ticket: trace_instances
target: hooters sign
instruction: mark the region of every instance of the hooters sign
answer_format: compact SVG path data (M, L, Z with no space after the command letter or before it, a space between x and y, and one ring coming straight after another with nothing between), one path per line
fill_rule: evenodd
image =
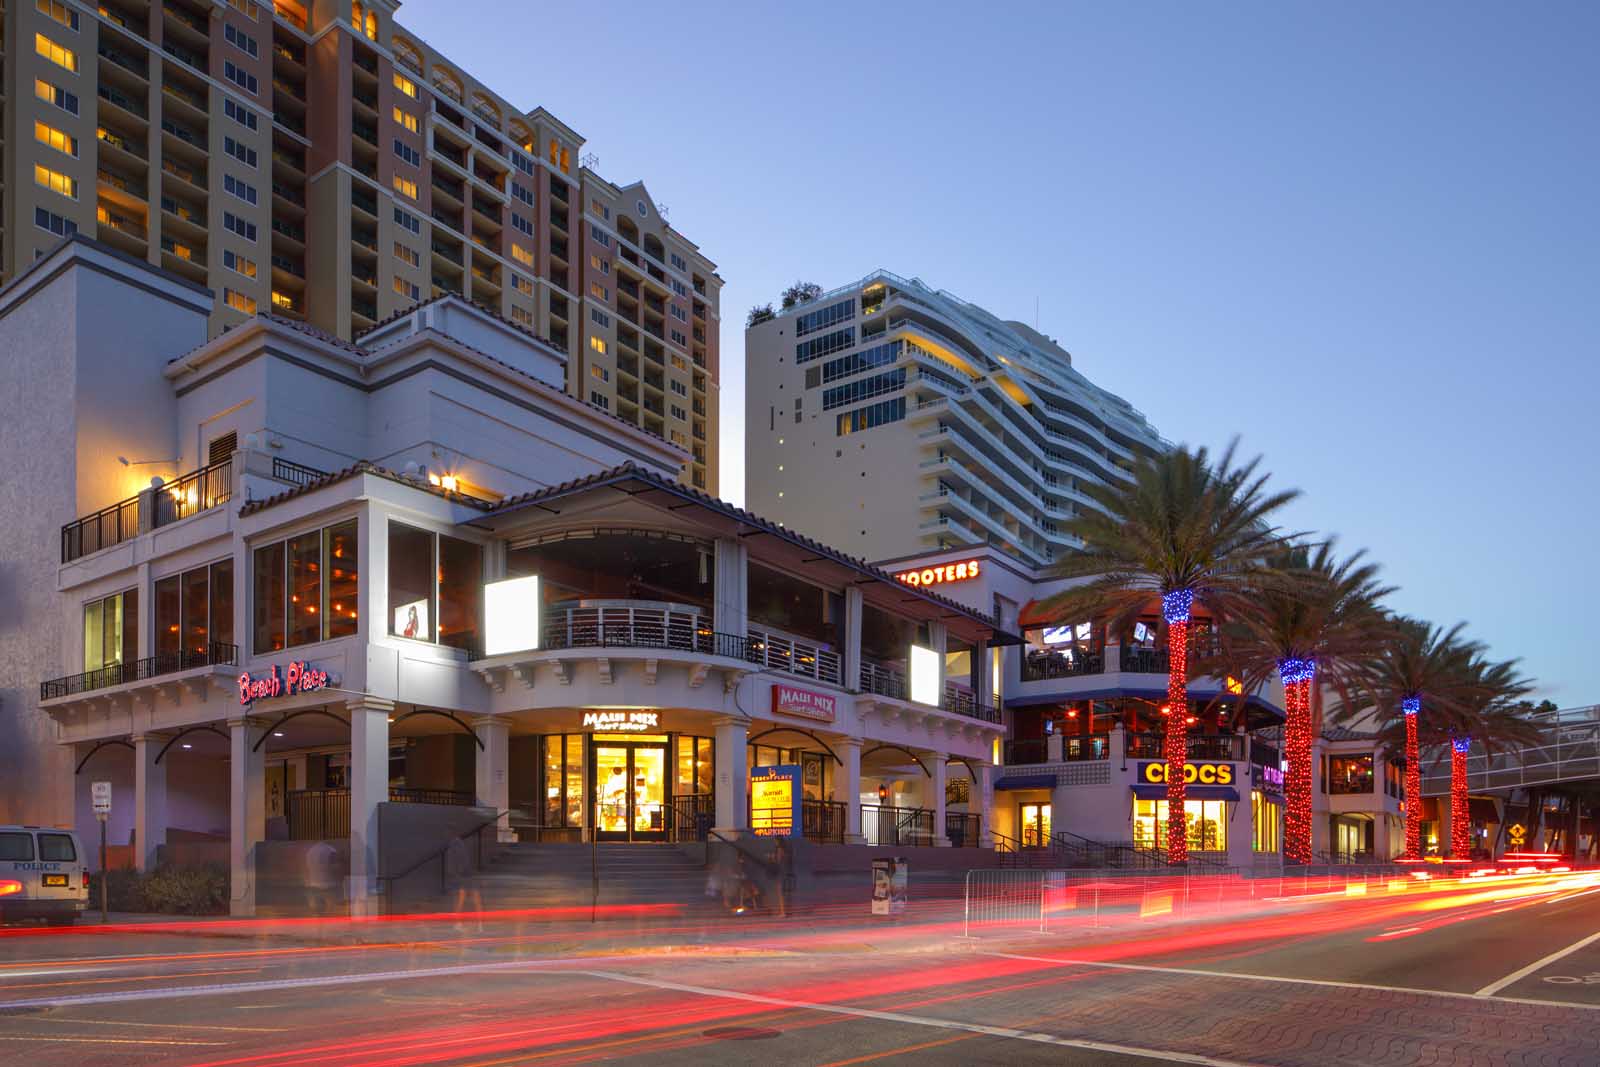
M242 673L238 676L239 702L241 706L248 706L258 699L286 696L325 689L332 684L329 673L313 667L303 661L291 661L281 675L277 665L273 665L267 674L253 676L248 673Z
M979 578L981 561L974 559L897 572L893 577L905 584L918 587L924 587Z

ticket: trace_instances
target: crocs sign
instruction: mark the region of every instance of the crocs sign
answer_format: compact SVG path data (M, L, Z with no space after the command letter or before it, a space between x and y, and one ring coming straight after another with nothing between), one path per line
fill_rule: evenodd
M303 661L291 661L282 675L275 664L266 675L253 676L248 673L241 673L238 678L239 701L242 706L249 706L256 700L322 690L332 685L328 672L312 667Z
M971 560L897 572L893 577L905 584L918 587L924 587L979 578L981 560Z

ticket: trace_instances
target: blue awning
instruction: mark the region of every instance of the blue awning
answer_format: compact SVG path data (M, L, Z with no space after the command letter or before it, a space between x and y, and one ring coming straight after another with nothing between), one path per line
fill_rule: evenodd
M1237 801L1241 798L1233 786L1188 784L1185 792L1187 798L1201 800L1218 800ZM1146 800L1163 800L1168 796L1165 784L1136 783L1131 786L1136 798Z
M1057 779L1055 774L1038 774L1003 777L996 781L993 788L997 790L1028 789L1042 788L1051 789L1055 787Z

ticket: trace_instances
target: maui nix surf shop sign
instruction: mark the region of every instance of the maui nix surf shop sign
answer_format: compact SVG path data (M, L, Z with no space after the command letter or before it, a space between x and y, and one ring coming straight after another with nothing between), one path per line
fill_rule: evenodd
M583 714L582 726L587 729L603 732L650 732L659 728L659 715L658 711L638 710L629 711L610 710L606 711L588 711Z
M977 578L980 573L980 560L975 559L898 572L894 574L895 578L905 584L918 587L923 587L968 580Z
M836 698L831 695L799 687L775 683L772 687L772 711L828 723L834 722L836 717Z
M1231 763L1189 762L1184 765L1184 784L1223 785L1232 785L1234 780L1234 769ZM1162 762L1144 762L1139 765L1138 774L1140 783L1163 785L1167 783L1167 765Z
M333 684L328 672L315 668L303 661L291 661L282 675L275 663L267 674L253 676L248 673L241 673L237 679L240 706L248 706L258 699L271 698L321 690Z

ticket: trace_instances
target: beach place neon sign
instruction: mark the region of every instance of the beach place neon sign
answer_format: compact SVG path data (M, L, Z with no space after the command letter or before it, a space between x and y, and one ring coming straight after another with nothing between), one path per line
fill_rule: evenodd
M918 587L923 587L979 578L981 560L970 560L898 572L893 577L905 584Z
M331 683L329 673L313 667L303 661L291 661L281 676L276 664L272 666L268 674L259 676L242 673L238 676L239 701L242 706L248 706L256 700L316 691L327 688Z

